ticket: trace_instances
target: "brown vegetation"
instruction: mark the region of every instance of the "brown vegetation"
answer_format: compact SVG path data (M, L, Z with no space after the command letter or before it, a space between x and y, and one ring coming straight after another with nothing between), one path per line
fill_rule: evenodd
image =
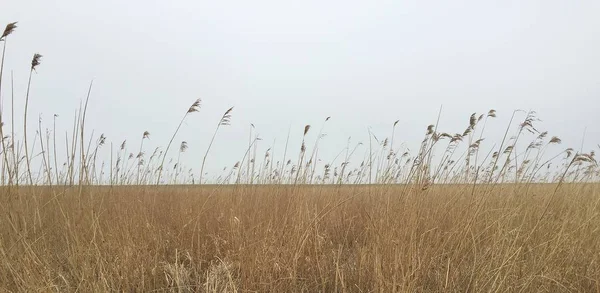
M600 172L594 152L561 147L562 140L538 129L536 112L514 111L500 141L485 146L484 132L489 119L497 117L496 110L470 115L466 129L456 133L438 131L438 123L428 126L415 154L394 142L398 120L391 125L391 137L379 139L369 130L368 143L349 144L333 159L319 156L327 116L312 144L309 124L295 133L303 138L301 145L287 147L275 156L271 147L257 157L257 135L251 131L246 153L230 168L208 178L203 169L220 127L230 125L233 107L224 112L203 155L198 176L180 160L189 143L181 141L177 155L168 154L178 132L191 113L200 112L200 100L196 100L183 114L164 150L158 148L148 157L143 146L151 132L144 131L133 153L128 152L126 141L110 146L110 158L98 154L107 142L107 136L86 132L85 122L92 86L73 119L73 128L65 133L65 142L57 141L56 116L51 127L44 129L39 119L32 145L28 143L27 117L32 73L40 66L41 55L36 53L30 66L23 120L16 116L11 73L11 110L5 112L0 99L0 292L476 292L600 292ZM0 38L3 47L0 68L0 93L2 88L7 41L18 26L10 22ZM15 120L23 121L23 137L15 137ZM355 152L360 146L364 154L362 158Z
M0 289L15 292L53 291L58 292L152 292L395 292L600 292L600 189L594 184L564 184L555 193L556 185L523 185L507 184L494 187L466 185L432 186L426 190L412 186L284 186L280 185L252 186L93 187L62 189L21 187L9 200L6 195L2 198L0 230Z

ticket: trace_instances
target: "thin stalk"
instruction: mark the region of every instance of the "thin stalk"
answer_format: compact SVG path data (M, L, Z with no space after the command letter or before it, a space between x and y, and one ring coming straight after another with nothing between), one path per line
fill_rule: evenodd
M41 121L41 114L38 120L38 132L40 139L41 152L43 160L42 160L46 175L48 178L48 184L52 186L52 181L50 171L49 161L47 161L46 156L46 152L44 148L44 144L43 139Z
M291 123L288 130L283 156L283 159L281 163L281 168L279 182L280 183L282 182L284 173L285 172L286 160L287 151L289 143L289 139L291 131Z
M202 181L206 159L214 141L220 126L225 125L229 125L230 123L231 116L231 112L233 109L233 107L230 107L224 114L217 125L207 149L204 155L202 162L200 171L200 175L198 184L202 184Z
M54 161L56 177L56 180L57 184L60 184L58 167L57 156L56 137L56 119L58 115L55 114L54 116L53 123L53 141Z
M13 71L11 71L11 134L12 146L11 148L13 156L13 162L14 166L13 175L15 179L17 187L19 184L19 178L18 171L19 167L17 153L15 150L15 143L16 145L15 136L15 119L14 108L15 110L14 103L14 80Z
M143 148L144 140L148 138L149 138L150 133L148 131L144 131L142 139L140 144L140 148L138 153L136 157L137 161L137 181L136 179L138 186L140 183L140 171L141 163L140 165L143 155Z
M84 135L85 123L87 111L88 104L92 89L93 85L93 79L90 83L83 110L80 126L80 135L81 139L80 154L81 155L80 160L81 160L80 165L80 177L79 183L81 186L84 180L84 177L87 173L87 169L85 157L86 154L84 150L85 146L84 145ZM90 178L86 178L85 177L86 181Z
M198 112L199 110L201 100L199 99L195 101L182 118L171 138L163 155L163 157L158 169L158 177L156 183L157 185L160 184L160 180L161 178L164 165L164 162L166 158L171 145L186 118L190 113L194 112Z
M256 137L252 140L243 157L239 166L238 167L238 173L236 181L236 185L237 184L240 182L241 174L241 169L244 161L249 152L256 141L260 140L260 138Z
M29 151L28 147L27 130L27 120L29 100L32 75L35 70L36 66L39 65L39 60L41 57L41 55L36 53L33 58L31 64L30 72L28 81L26 95L24 113L24 142L26 162L27 168L27 172L30 184L33 184L33 181L31 169Z
M3 169L6 167L7 169L9 180L9 185L12 185L12 175L9 164L8 159L8 155L6 143L4 136L3 129L4 122L3 121L3 102L4 101L0 100L0 134L3 151L3 156L4 160L3 165ZM1 92L3 76L4 64L6 48L6 37L2 40L4 41L2 55L0 65L0 99L1 97ZM4 185L5 179L5 173L2 169L2 182ZM11 138L14 144L14 136L11 136ZM12 78L12 73L11 76Z

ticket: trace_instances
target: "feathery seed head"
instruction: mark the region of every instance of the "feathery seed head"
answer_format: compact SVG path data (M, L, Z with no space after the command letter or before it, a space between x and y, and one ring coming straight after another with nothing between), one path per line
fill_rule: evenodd
M451 142L455 142L462 141L463 139L463 135L461 134L457 134L459 133L456 134L452 137Z
M105 144L106 136L105 138L104 134L100 134L102 135L100 136L98 145L101 146Z
M472 132L473 128L470 126L468 127L467 128L464 132L463 131L462 137L464 137L468 135Z
M42 56L41 54L35 53L32 59L31 64L31 70L34 71L35 71L36 67L40 64L40 60Z
M571 157L574 151L572 148L568 148L564 151L567 153L567 158Z
M596 161L591 154L587 154L583 153L585 154L580 154L574 157L576 158L572 159L575 161L573 162L586 162L596 164Z
M303 133L304 137L310 129L311 126L310 125L306 125L304 128L304 135Z
M561 139L556 136L554 136L550 139L549 144L560 144L562 142Z
M471 128L474 128L477 122L476 113L474 113L470 116L469 123Z
M0 36L0 41L3 41L6 37L12 33L17 26L16 27L17 22L13 22L11 23L10 23L6 26L4 31L1 37Z
M198 112L200 108L201 104L201 99L197 99L190 107L187 112L188 113Z
M234 107L231 107L225 112L221 119L219 123L219 125L230 125L231 115L231 113Z
M186 141L182 141L180 147L180 152L185 152L188 148L188 143Z
M541 139L545 138L548 134L548 133L549 132L545 131L541 133L540 133L537 138L537 139Z
M448 133L444 133L446 132L442 133L439 135L441 140L441 138L448 138L452 139L454 137Z
M426 136L427 135L431 135L434 131L434 129L435 125L431 124L433 125L429 125L427 128Z

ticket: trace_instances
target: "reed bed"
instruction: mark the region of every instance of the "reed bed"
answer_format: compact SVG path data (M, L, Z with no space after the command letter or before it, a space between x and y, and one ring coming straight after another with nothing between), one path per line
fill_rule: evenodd
M32 124L28 111L36 69L44 65L41 53L33 53L23 109L15 109L12 73L8 89L4 66L11 35L17 30L17 23L9 23L1 36L3 50L0 68L0 148L0 292L10 292L600 292L600 171L593 151L564 147L561 139L541 130L536 111L514 111L498 144L486 145L486 126L498 116L495 110L470 115L464 129L445 133L438 122L427 127L416 151L410 152L398 143L397 122L390 123L390 135L382 138L371 132L366 142L346 145L333 160L319 155L329 116L321 124L289 132L284 150L274 155L272 147L259 155L257 145L262 138L252 129L244 154L230 154L241 159L218 175L204 173L214 144L222 127L230 127L235 119L232 107L223 112L198 166L188 166L182 156L190 146L177 135L187 120L203 111L200 98L182 112L165 147L148 150L145 145L152 130L140 130L136 141L111 142L107 136L85 128L89 101L93 93L92 83L63 139L57 136L56 114L51 125ZM15 122L23 121L22 137L16 137ZM301 145L289 145L290 136L299 135ZM10 109L5 108L7 95L11 97ZM109 147L109 156L100 151Z

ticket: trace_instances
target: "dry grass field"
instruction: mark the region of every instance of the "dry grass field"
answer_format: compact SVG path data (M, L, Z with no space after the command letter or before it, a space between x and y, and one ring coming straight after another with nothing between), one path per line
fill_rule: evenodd
M72 128L56 129L56 116L50 125L37 117L27 119L32 75L44 59L36 53L27 67L29 77L23 103L16 103L12 76L7 80L3 65L16 23L9 23L1 35L2 53L0 72L0 292L528 292L600 292L600 170L593 150L563 147L561 139L540 129L536 112L513 111L505 131L486 140L485 127L496 119L496 110L470 114L466 127L450 133L438 130L438 123L424 127L424 137L412 151L398 142L397 121L390 124L391 134L377 137L370 130L363 144L347 144L333 160L319 153L328 117L313 129L309 124L289 134L284 148L256 147L260 137L254 132L234 144L249 142L244 154L228 154L234 162L220 174L205 172L205 164L221 127L230 127L234 108L228 108L212 126L215 133L206 139L207 147L196 169L188 167L181 156L189 147L176 136L186 120L201 111L200 99L183 109L168 142L152 151L145 144L151 133L145 130L130 141L109 141L105 135L85 128L92 85L74 116ZM289 136L301 136L301 144L288 145Z
M8 292L410 292L600 292L600 187L594 184L536 185L505 184L496 186L450 185L434 185L425 190L408 185L336 186L261 186L149 187L21 188L4 193L0 214L0 290Z

